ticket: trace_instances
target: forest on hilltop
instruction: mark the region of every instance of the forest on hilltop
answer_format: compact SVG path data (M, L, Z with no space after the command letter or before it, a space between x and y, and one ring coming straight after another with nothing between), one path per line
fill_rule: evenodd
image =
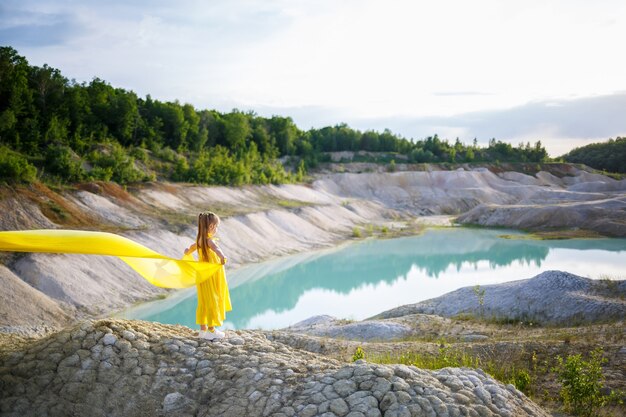
M626 173L626 137L618 137L615 139L610 139L606 142L599 143L595 143L580 147L574 149L568 153L562 156L562 159L568 162L585 164L596 169L617 173Z
M408 139L388 131L360 131L343 124L304 131L296 126L291 118L282 116L262 117L254 113L235 110L225 113L214 110L200 110L191 105L139 97L132 91L114 87L102 79L94 78L88 83L78 83L63 76L60 71L47 65L33 66L13 48L0 46L0 181L26 183L36 181L70 183L92 180L114 181L121 184L160 179L174 181L229 185L282 183L302 180L308 169L328 159L328 151L365 151L404 155L404 159L411 163L438 162L544 162L548 155L540 141L516 146L494 139L485 147L478 147L476 140L468 146L457 139L452 143L435 135L419 140ZM286 161L291 169L286 169L279 159Z

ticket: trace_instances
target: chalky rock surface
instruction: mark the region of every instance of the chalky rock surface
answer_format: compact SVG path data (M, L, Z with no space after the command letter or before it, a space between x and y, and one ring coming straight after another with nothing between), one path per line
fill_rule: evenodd
M332 194L380 202L386 206L407 211L414 214L459 214L456 222L523 229L548 230L558 228L583 228L611 236L626 237L626 180L616 180L609 177L580 170L572 165L564 164L553 168L558 177L543 170L531 176L520 172L501 172L497 174L483 167L460 169L449 171L342 174L337 174L319 179L313 184L315 189L324 190Z
M284 329L286 331L301 333L317 336L331 337L335 338L339 337L351 340L363 341L390 340L409 336L413 334L413 329L405 324L389 321L377 320L373 320L344 323L346 321L327 315L314 316Z
M484 304L480 307L479 298L473 287L465 287L432 299L413 304L401 306L376 315L375 319L383 319L419 313L440 315L449 317L461 314L528 321L530 320L545 324L562 324L567 325L603 322L613 320L622 320L626 318L626 281L622 280L609 281L593 280L562 271L546 271L532 278L504 283L481 286L479 290L484 290Z
M506 227L522 229L535 230L578 228L596 231L607 236L622 237L626 235L626 197L623 192L619 195L600 200L567 202L560 201L541 204L534 202L530 204L502 205L482 204L456 218L459 223L470 224L476 224L489 227Z
M426 371L402 365L374 365L359 361L348 365L267 340L263 332L253 331L228 332L224 340L212 342L199 339L189 328L136 321L103 320L84 322L74 327L35 341L16 349L0 352L0 413L4 416L298 416L350 417L403 416L549 416L511 385L504 386L478 370L447 368L437 371Z

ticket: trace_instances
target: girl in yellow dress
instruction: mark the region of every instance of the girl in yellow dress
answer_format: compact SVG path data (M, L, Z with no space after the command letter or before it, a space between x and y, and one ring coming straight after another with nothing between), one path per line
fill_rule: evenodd
M186 256L197 250L199 260L204 262L221 263L222 267L215 273L201 282L196 283L198 294L198 304L196 314L196 323L201 326L200 337L210 340L223 338L225 333L214 328L222 325L225 318L225 312L232 310L229 292L225 276L224 265L226 261L224 254L216 243L214 238L221 220L214 212L203 212L198 215L198 231L196 242L184 250Z

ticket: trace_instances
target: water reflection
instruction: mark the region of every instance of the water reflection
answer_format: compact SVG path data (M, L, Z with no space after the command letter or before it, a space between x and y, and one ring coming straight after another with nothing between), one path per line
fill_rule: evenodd
M504 233L513 234L517 232L458 228L426 231L422 236L396 239L368 241L350 245L338 249L294 256L243 268L228 275L234 311L228 314L228 327L243 328L251 326L278 327L314 314L332 314L333 302L362 304L363 300L356 300L360 295L375 298L371 293L373 288L385 288L389 294L393 294L393 288L423 293L417 281L425 277L433 278L428 283L430 293L434 290L436 295L437 281L441 281L441 293L447 292L453 279L459 280L455 288L476 283L469 280L469 269L479 270L482 276L499 276L497 282L534 276L521 274L561 268L558 260L554 266L542 267L550 252L561 249L572 253L565 257L578 261L586 257L581 253L591 249L595 251L591 258L598 258L598 253L607 253L626 250L626 239L541 241L501 239L497 236ZM195 288L173 298L126 313L126 317L142 318L165 323L177 323L194 326L196 302ZM312 305L298 317L294 312L299 302L315 293ZM388 300L370 313L375 314L383 310L383 305L395 305L392 300ZM280 324L274 323L281 314L286 315ZM354 318L363 318L371 315L364 312ZM407 302L421 301L414 297ZM570 272L585 274L570 268ZM595 262L587 258L584 262ZM408 284L401 281L415 281ZM611 258L607 262L617 262Z

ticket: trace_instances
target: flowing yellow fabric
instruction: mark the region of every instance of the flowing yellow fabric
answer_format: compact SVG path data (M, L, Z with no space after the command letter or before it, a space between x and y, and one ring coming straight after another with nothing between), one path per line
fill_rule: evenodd
M37 252L86 254L115 256L126 263L150 283L156 286L166 288L185 288L200 284L224 269L220 263L212 262L196 262L191 255L186 256L181 260L167 257L127 238L110 233L87 231L63 230L31 230L29 231L8 231L0 232L0 251Z

